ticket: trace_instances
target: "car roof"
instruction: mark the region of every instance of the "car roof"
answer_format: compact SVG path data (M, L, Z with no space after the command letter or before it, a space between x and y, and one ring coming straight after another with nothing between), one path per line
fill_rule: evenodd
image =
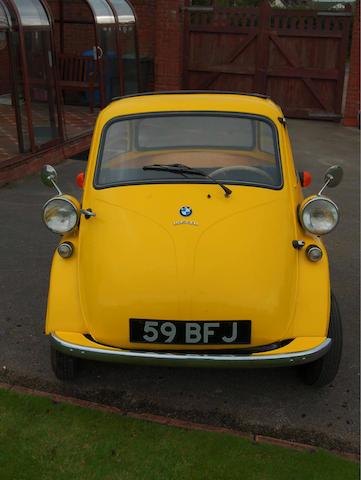
M264 116L275 120L279 117L283 118L283 114L279 106L266 96L257 94L245 94L234 92L198 91L168 91L166 92L155 92L132 95L123 97L116 99L101 112L102 121L106 122L115 117L127 115L142 114L142 113L196 111L212 111L242 113Z

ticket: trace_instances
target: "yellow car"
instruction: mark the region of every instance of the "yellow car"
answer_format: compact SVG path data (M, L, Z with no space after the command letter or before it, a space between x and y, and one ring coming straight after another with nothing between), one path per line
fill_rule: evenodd
M319 237L335 229L339 219L339 210L335 203L323 194L326 187L336 186L342 179L342 168L334 165L326 172L324 188L317 194L304 200L301 187L309 183L309 174L296 172L285 118L280 108L267 97L232 93L184 91L137 95L116 100L101 112L96 123L85 176L81 202L60 192L54 168L48 165L42 171L42 182L57 189L57 195L45 204L43 214L45 225L61 237L52 265L45 332L50 336L52 366L56 377L65 380L74 378L79 358L136 364L199 367L261 367L296 366L306 384L323 385L331 382L337 373L342 347L341 319L336 301L330 290L329 267L325 247Z

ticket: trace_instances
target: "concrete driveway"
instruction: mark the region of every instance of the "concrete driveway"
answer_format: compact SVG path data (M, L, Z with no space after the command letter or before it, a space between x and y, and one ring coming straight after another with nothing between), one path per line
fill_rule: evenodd
M42 186L38 177L30 177L0 189L0 376L0 380L111 404L132 411L147 411L207 423L234 427L241 430L274 435L285 438L355 451L358 447L359 401L359 149L358 142L359 132L333 123L306 121L289 121L289 125L298 169L308 169L314 174L314 183L310 191L314 192L320 187L327 166L337 163L345 168L344 184L328 193L341 207L342 219L338 228L327 240L331 261L332 284L339 301L343 316L345 338L342 365L338 376L333 384L323 389L314 389L301 384L292 369L228 371L191 370L163 368L145 368L89 363L83 370L79 380L72 384L63 384L55 379L50 369L48 340L42 335L51 258L57 239L42 226L41 207L53 192ZM60 185L65 192L79 194L75 182L75 174L85 168L82 161L69 161L58 167Z

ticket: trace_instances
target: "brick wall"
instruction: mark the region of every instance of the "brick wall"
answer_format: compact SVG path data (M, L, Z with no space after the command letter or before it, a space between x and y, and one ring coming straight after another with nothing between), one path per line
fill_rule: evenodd
M137 19L138 39L139 39L140 55L154 58L155 50L156 28L155 29L156 19L155 8L156 0L132 0L131 2L135 11Z
M157 31L155 47L155 90L177 90L182 88L183 64L183 47L182 43L184 34L181 8L184 6L184 0L157 0L156 5L156 27Z
M344 118L344 126L358 126L358 116L360 109L360 1L357 0L354 22L350 60L350 67L345 111Z

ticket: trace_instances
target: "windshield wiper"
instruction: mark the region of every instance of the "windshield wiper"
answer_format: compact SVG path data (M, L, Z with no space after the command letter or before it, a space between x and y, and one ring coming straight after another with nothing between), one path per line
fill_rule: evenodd
M187 174L192 174L201 176L205 177L209 179L214 183L219 185L224 191L227 198L232 194L232 190L230 189L221 182L214 178L209 175L201 170L195 169L183 164L173 164L165 165L155 164L153 165L148 165L143 167L143 171L144 170L165 171L173 173L177 173L187 177Z

